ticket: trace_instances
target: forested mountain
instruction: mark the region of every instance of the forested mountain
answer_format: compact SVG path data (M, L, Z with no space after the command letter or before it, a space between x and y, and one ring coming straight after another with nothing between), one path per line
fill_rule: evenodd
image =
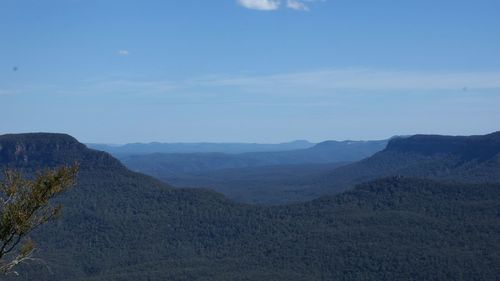
M340 167L315 179L313 191L318 195L338 192L362 182L384 176L407 176L459 182L500 182L500 131L487 135L466 137L458 136L418 135L402 138L395 138L389 141L387 148L364 160L348 165Z
M48 167L52 167L63 164L71 164L77 161L81 163L84 169L97 170L106 168L109 169L126 171L126 168L118 161L110 155L106 153L99 153L88 149L71 136L63 134L31 133L29 134L12 134L0 135L0 165L5 166L11 166L28 170L42 169Z
M303 140L297 140L292 142L273 144L245 143L162 143L158 142L146 143L133 143L121 145L93 144L87 144L87 146L94 149L108 152L116 156L149 154L156 153L219 153L236 154L252 152L288 151L289 150L304 149L312 147L316 144Z
M65 281L70 280L116 281L205 280L479 280L495 280L500 274L500 210L500 184L445 184L428 180L394 177L363 184L348 192L305 203L270 207L235 204L215 192L191 189L172 189L151 178L127 170L106 153L89 150L69 136L61 135L34 134L0 136L0 165L29 169L81 161L81 171L78 185L59 199L65 206L62 217L57 221L38 229L34 236L39 245L38 255L47 264L34 262L17 268L22 275L11 280Z

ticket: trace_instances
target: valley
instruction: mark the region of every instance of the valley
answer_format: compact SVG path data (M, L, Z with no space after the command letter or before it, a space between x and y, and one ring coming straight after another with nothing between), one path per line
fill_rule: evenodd
M446 160L452 154L468 163L481 163L469 171L485 176L480 180L467 178L469 183L448 183L414 177L384 175L335 195L327 195L311 201L277 206L261 206L236 203L215 192L204 189L174 188L150 177L130 171L108 154L88 149L70 136L49 134L0 135L0 163L2 167L16 167L29 173L42 166L51 167L79 161L81 169L77 186L58 200L65 206L61 219L39 229L32 237L38 242L43 261L50 266L50 271L42 264L21 265L22 275L11 280L65 280L273 280L332 280L343 278L354 280L414 279L494 279L498 272L500 232L498 207L500 203L500 187L492 164L498 156L498 133L468 140L459 149L447 152ZM382 156L377 154L367 160L321 172L330 176L340 169L349 169ZM469 146L474 147L475 140L492 144L478 154L466 152ZM403 153L400 142L389 146L383 154L393 150ZM417 138L416 142L424 145L426 140ZM281 177L271 169L269 173ZM333 187L331 193L339 192Z

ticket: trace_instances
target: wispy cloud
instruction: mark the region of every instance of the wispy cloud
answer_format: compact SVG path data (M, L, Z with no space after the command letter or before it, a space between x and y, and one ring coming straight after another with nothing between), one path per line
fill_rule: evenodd
M280 1L278 0L238 0L238 3L242 6L246 8L251 9L269 11L276 10L278 9L280 5Z
M163 99L178 103L187 102L191 103L220 101L229 103L234 102L251 101L285 103L299 100L307 102L311 102L326 99L345 98L353 95L371 98L381 95L388 97L403 97L407 94L439 96L460 95L474 96L481 93L500 97L500 72L430 72L364 69L328 69L313 71L264 75L243 75L239 76L227 75L214 75L181 80L159 79L141 79L126 77L73 82L65 85L34 85L18 89L15 93L5 90L0 90L0 96L26 94L34 94L42 92L56 94L60 96L88 96L105 97L122 99L133 98L141 99L147 97L152 100Z
M0 96L14 96L19 94L23 91L21 91L17 89L13 90L15 89L0 89Z
M500 72L418 72L396 71L365 69L338 69L336 70L324 70L305 72L279 74L263 76L220 77L199 80L195 83L223 87L236 87L248 90L259 90L268 89L275 92L299 92L310 93L316 91L326 92L335 90L384 91L419 90L462 90L466 87L468 89L500 89Z
M282 0L238 0L237 1L240 5L246 8L251 9L267 11L273 11L277 10L282 6ZM307 3L319 2L323 2L327 0L283 0L286 1L284 7L295 10L304 11L309 11L309 7Z
M182 90L182 83L176 83L165 80L147 80L125 79L116 79L102 80L96 80L82 81L79 83L74 83L79 86L71 87L60 87L51 91L63 96L90 96L94 95L101 96L107 96L109 97L114 96L123 98L128 97L164 96L174 92L176 90Z
M130 55L130 52L127 50L119 50L118 49L117 54L121 56L126 56Z
M291 9L297 10L308 11L309 9L309 7L304 3L297 0L287 0L287 7Z

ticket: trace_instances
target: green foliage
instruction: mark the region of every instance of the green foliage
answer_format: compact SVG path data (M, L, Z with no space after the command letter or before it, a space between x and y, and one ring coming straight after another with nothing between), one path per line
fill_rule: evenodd
M42 173L38 173L34 179L25 179L18 171L10 170L5 170L4 179L0 184L0 272L6 273L12 270L14 266L26 260L30 259L35 247L34 241L28 239L22 243L24 238L39 226L55 218L60 213L61 205L51 205L49 200L67 190L74 182L79 167L75 165L52 170L48 170Z
M32 237L36 240L50 271L41 265L21 265L20 276L11 280L63 281L67 280L88 281L112 281L255 280L496 280L500 274L500 184L482 183L476 184L444 183L428 180L397 177L390 177L363 184L347 192L318 199L310 202L279 206L257 206L238 204L225 199L222 195L207 190L173 189L152 178L129 171L105 154L77 147L74 143L59 144L59 150L52 150L58 161L48 153L37 156L38 148L32 153L29 148L37 141L20 142L25 149L18 156L20 166L32 169L29 162L23 162L26 157L40 163L62 164L77 160L81 163L77 187L59 197L57 201L66 207L59 220L36 230ZM0 150L0 165L9 165L15 157L3 158Z
M88 173L83 171L79 187L66 194L63 201L67 207L61 220L37 232L36 238L45 254L44 258L52 269L52 274L43 268L26 268L19 280L92 280L96 281L177 280L441 280L493 280L500 272L500 236L499 207L500 203L500 186L489 184L472 185L460 184L445 184L423 180L390 178L362 185L352 191L306 203L269 207L234 204L215 193L201 190L175 190L152 186L148 179L136 174Z
M279 165L217 170L193 173L163 174L159 172L152 174L155 177L178 187L186 187L209 188L223 194L232 200L239 202L258 204L283 204L306 201L317 198L318 194L308 193L303 190L312 185L317 178L347 163L331 163L329 164L309 164Z

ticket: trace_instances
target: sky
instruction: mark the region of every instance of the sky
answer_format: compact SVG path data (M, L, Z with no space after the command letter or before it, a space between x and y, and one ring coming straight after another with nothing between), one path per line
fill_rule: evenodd
M313 141L334 140L366 140L421 133L459 135L483 134L500 130L500 1L494 0L258 0L0 0L0 133L43 132L69 133L83 142L108 143L151 142L262 142L273 143L301 139Z

